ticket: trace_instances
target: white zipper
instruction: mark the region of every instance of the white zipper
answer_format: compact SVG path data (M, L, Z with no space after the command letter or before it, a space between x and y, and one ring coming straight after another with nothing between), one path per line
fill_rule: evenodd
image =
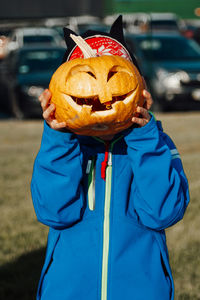
M109 253L110 233L110 215L111 195L112 175L112 150L114 146L114 145L118 140L122 138L122 136L119 137L119 138L114 141L111 145L110 150L108 154L108 162L106 170L106 179L105 194L104 213L103 234L103 247L102 268L102 272L101 291L101 300L107 300L108 282L108 265Z
M101 293L101 300L107 300L107 295L108 275L108 262L109 250L110 230L110 210L111 192L112 172L112 153L110 152L109 151L108 164L106 171L106 181L105 196L104 213L103 234L103 249L102 268L102 272Z

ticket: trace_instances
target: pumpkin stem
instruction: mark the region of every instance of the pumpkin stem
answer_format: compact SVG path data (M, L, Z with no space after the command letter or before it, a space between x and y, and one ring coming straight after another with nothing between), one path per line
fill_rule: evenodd
M77 36L72 34L70 34L70 36L81 50L83 54L84 58L86 58L97 57L96 53L94 51L89 45L81 36Z

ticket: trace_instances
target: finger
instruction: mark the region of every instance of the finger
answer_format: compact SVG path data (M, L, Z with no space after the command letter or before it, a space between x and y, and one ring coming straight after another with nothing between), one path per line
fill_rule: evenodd
M49 92L50 91L46 89L41 95L40 94L39 100L41 103L41 108L42 106L43 111L48 107L51 97L51 93Z
M47 121L53 120L52 119L52 114L53 114L55 110L55 106L52 102L48 108L44 110L43 114L43 118Z
M146 106L149 111L151 107L153 103L153 102L152 98L148 99L146 102Z
M145 120L149 121L151 117L150 116L148 112L148 110L143 107L138 106L137 108L137 112L143 117L141 118L147 119Z
M145 88L143 91L143 95L146 99L146 101L151 102L153 102L152 97L150 93L151 92L148 92Z
M150 109L153 103L152 97L150 93L146 90L144 88L143 92L143 96L144 96L146 100L145 105L148 110Z
M51 96L51 94L49 90L47 89L45 89L39 97L40 98L38 98L40 102L45 98L50 98Z
M145 126L148 122L148 120L143 118L141 118L133 117L132 120L132 122L137 124L141 127Z
M146 99L147 98L151 97L151 95L145 88L143 91L143 95Z
M41 103L41 105L43 112L48 108L49 104L49 99L45 98L44 98Z
M58 130L61 129L66 128L66 123L64 122L59 122L55 119L53 119L50 123L51 128L54 129Z

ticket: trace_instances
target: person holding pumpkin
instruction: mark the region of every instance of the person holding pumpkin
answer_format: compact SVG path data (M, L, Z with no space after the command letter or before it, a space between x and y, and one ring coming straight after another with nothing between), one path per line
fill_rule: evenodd
M40 97L44 120L44 130L40 149L35 161L31 185L33 203L38 220L49 227L49 233L45 260L37 292L37 300L122 300L159 300L174 300L174 286L169 261L165 235L165 229L182 219L189 200L188 185L179 154L172 140L163 130L161 124L149 111L152 104L151 95L144 87L137 71L132 75L128 66L128 71L115 64L111 74L106 76L108 81L113 76L112 84L118 78L125 78L128 85L127 77L133 83L134 79L129 76L136 76L137 83L133 91L107 99L101 103L100 95L90 95L90 99L73 91L62 89L65 98L68 103L63 105L66 112L62 109L63 95L59 95L59 77L53 75L53 83ZM131 60L137 68L137 61L128 51L122 38L122 21L119 17L111 29L110 36L88 32L83 38L89 45L88 37L92 36L92 45L98 54L103 49L108 52L115 51L127 57L131 56ZM88 58L79 61L81 47L74 45L67 50L64 61L70 61L69 57L74 56L74 60L78 57L77 63L65 77L73 84L74 76L79 78L79 85L90 76L89 82L97 83L92 79L99 79L94 66L88 70ZM79 114L73 112L75 108L81 113L85 106L90 106L90 112L99 118L89 123L90 116L78 126ZM117 106L124 107L128 104L133 110L126 113L127 123L122 110L120 116L114 115ZM134 91L139 84L138 96L133 97ZM71 118L68 104L70 103L73 116ZM108 43L110 49L106 48L107 38L111 39ZM97 59L102 62L101 54ZM119 40L119 48L115 47ZM64 70L62 65L58 70Z

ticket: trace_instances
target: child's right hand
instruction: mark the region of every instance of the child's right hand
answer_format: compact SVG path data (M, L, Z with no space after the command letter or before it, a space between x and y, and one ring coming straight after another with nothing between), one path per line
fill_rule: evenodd
M40 101L43 113L43 117L44 119L51 128L56 130L60 130L66 127L66 123L64 122L58 122L55 117L55 110L56 108L54 104L52 102L50 105L51 94L49 90L47 89L45 89L43 93L40 95L39 100Z

